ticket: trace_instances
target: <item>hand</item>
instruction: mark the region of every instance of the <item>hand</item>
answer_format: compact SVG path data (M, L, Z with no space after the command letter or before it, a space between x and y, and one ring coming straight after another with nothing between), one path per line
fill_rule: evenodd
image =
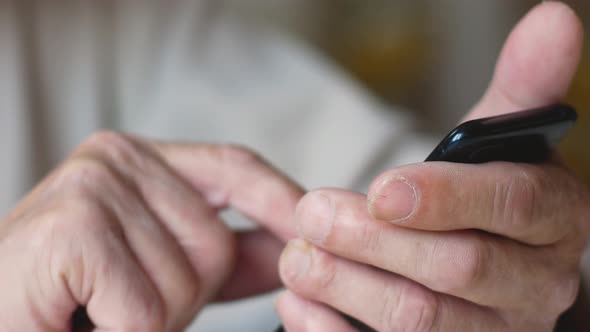
M335 189L320 190L307 194L297 206L296 221L302 240L291 241L281 257L280 272L289 291L279 298L277 307L288 331L350 331L354 330L335 310L345 313L380 331L551 331L561 313L572 304L577 293L579 280L578 263L590 231L587 218L590 212L590 195L586 187L556 160L540 165L532 165L497 162L479 165L454 164L439 162L415 164L390 170L375 179L367 196ZM536 7L515 29L508 40L497 66L495 76L487 93L467 118L475 118L540 106L558 101L566 92L580 56L582 45L582 27L572 10L558 2L546 2Z
M280 284L276 271L276 263L282 247L281 242L263 230L235 235L219 220L218 210L227 206L235 208L284 238L292 236L287 229L278 229L290 216L302 194L300 189L245 149L227 146L153 143L113 133L98 133L80 146L68 160L36 187L0 225L0 331L75 331L95 328L95 331L181 331L207 302L219 297L232 298L276 287ZM81 326L91 322L92 326Z

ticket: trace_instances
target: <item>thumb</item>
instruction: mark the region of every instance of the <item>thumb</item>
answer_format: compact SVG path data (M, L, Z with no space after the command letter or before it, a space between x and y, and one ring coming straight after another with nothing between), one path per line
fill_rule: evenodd
M466 117L465 120L497 115L554 103L565 97L581 56L583 44L583 28L581 22L572 9L562 2L554 1L546 1L532 9L513 30L506 42L499 58L492 81L486 93L480 101Z

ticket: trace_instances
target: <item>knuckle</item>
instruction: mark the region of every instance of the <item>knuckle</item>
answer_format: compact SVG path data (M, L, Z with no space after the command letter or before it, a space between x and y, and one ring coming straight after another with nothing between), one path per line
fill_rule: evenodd
M39 248L44 256L43 260L49 264L49 270L53 278L57 280L68 275L71 281L70 287L81 291L85 288L80 282L88 263L85 259L91 251L93 257L107 257L104 252L106 243L102 240L112 237L122 241L122 231L115 226L110 220L107 213L99 204L83 198L77 198L58 202L47 208L37 217L31 243Z
M385 331L424 332L432 331L436 325L439 308L439 300L435 294L415 284L409 284L403 287L396 300L392 301L392 304L385 306L388 310L383 312L381 320L381 325Z
M536 192L541 189L541 182L539 178L531 173L524 171L520 177L518 177L514 184L512 192L513 200L512 206L507 206L513 209L513 219L516 225L527 229L535 219L536 205Z
M234 144L225 144L223 145L213 146L211 151L213 155L218 157L221 161L225 163L236 164L248 164L259 163L262 161L262 157L256 152L246 147Z
M104 185L110 183L115 180L116 176L113 170L107 164L100 160L93 158L73 158L64 164L60 171L56 185L59 190L64 190L67 192L74 191L75 194L85 197L99 188L103 188Z
M554 214L554 218L569 219L571 218L573 227L563 237L569 236L573 245L579 248L586 246L586 239L590 233L590 223L588 223L588 216L590 216L590 187L583 183L570 171L566 169L559 169L562 173L562 188L557 194L562 196L560 201L567 201L568 205L571 209L568 214L564 215L563 211L555 209Z
M476 288L484 273L484 263L487 259L489 250L485 242L478 239L470 239L461 244L456 252L457 257L454 266L456 272L457 286L462 288L471 289Z
M86 140L81 146L86 148L99 150L100 151L114 149L118 149L125 148L129 143L129 139L125 135L112 131L105 130L96 132L89 136Z
M123 134L111 131L100 131L93 134L79 147L79 151L90 153L92 155L97 155L121 167L129 167L129 165L135 166L136 171L140 171L146 166L145 149L130 137Z
M459 290L463 291L477 288L486 272L486 263L490 258L490 253L491 249L487 243L478 237L462 237L457 239L452 239L443 243L439 241L437 246L433 247L433 252L430 259L431 263L430 275L436 276L433 288L439 291L451 293L455 293Z
M384 235L385 229L381 227L375 227L375 223L362 223L359 227L357 234L358 238L359 247L354 249L358 250L358 253L364 257L369 257L379 255L382 249L383 243L387 239Z
M508 223L513 231L520 232L528 231L534 222L537 211L536 203L536 193L540 188L542 183L537 173L528 168L522 169L515 175L511 176L506 180L498 182L495 187L494 194L494 202L493 206L495 219L501 219L504 223Z
M113 193L113 189L118 180L113 170L104 163L96 159L90 158L71 158L59 169L55 178L50 185L49 197L40 215L40 223L45 231L57 234L59 236L66 234L84 234L104 232L112 228L112 222L115 218L104 201L104 197Z
M109 213L97 202L90 199L81 197L77 198L69 199L58 204L44 213L41 224L48 228L49 232L57 236L62 237L69 235L79 238L86 234L103 234L107 231L112 231L112 226L109 221L110 219Z

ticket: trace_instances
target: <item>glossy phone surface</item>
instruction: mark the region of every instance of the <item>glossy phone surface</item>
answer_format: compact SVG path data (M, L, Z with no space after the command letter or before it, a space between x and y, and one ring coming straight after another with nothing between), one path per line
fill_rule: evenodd
M577 118L577 114L573 108L564 104L556 104L551 106L469 121L458 126L446 136L428 157L425 161L444 161L464 163L481 163L491 161L505 161L535 163L546 160L554 147L574 124Z

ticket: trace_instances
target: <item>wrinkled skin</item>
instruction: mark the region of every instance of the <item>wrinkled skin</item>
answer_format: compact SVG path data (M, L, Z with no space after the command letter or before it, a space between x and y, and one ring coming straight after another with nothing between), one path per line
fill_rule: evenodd
M388 170L375 179L367 195L334 189L322 189L307 194L297 206L296 223L300 239L290 241L281 258L279 271L288 289L277 301L277 307L288 331L355 331L336 311L347 313L379 331L551 331L559 316L574 302L579 286L578 264L589 234L590 196L586 187L556 159L544 164L534 165L497 162L479 165L469 165L438 162L409 165ZM488 91L466 118L471 119L536 107L556 102L565 96L580 57L583 37L581 23L571 9L562 3L549 1L536 6L512 32L505 45Z
M283 244L275 236L290 237L288 228L276 228L291 219L295 205L302 195L302 190L250 152L240 147L190 144L163 144L109 132L101 132L92 136L25 198L0 225L0 331L66 331L91 329L97 331L182 331L205 304L215 299L240 297L274 288L280 285L275 265ZM218 211L226 207L233 207L276 233L272 236L264 230L234 234L219 220ZM82 321L71 320L73 313Z
M335 310L344 312L381 331L550 331L560 313L571 305L577 291L579 275L577 265L588 234L589 196L586 188L556 160L542 165L492 163L484 165L416 164L389 170L376 179L367 196L337 189L323 189L304 195L302 190L248 150L230 146L162 143L108 132L93 135L19 203L0 225L0 331L71 331L73 314L86 320L94 331L181 331L206 303L219 299L233 299L273 289L280 284L277 262L285 241L291 240L280 259L280 276L289 290L276 303L289 331L352 331ZM480 117L553 103L563 97L574 73L582 45L581 25L571 10L561 3L547 2L535 8L512 33L503 52L489 90L467 118ZM262 226L258 231L233 233L218 219L220 209L233 207Z

